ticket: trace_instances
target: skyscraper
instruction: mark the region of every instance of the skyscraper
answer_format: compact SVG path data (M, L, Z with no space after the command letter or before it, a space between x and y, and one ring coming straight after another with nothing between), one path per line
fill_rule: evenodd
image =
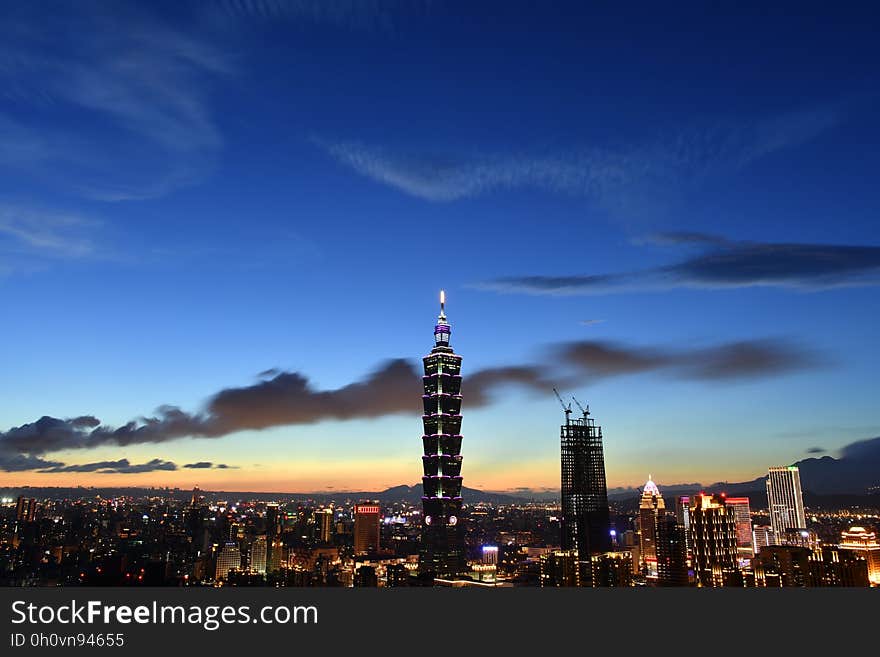
M250 572L262 574L266 574L267 538L265 535L259 535L254 540L251 547L250 560Z
M691 497L690 520L694 573L698 586L715 587L735 584L739 572L737 565L736 522L733 509L727 507L724 496L700 494Z
M799 529L806 528L806 520L803 502L799 470L797 466L770 467L766 484L771 525L774 534L777 540L784 536L787 529Z
M332 542L333 533L334 515L332 509L322 509L316 514L317 520L318 537L320 542L325 544Z
M690 535L690 496L684 495L675 497L675 515L677 523L684 529L687 556L691 554Z
M216 580L227 579L230 570L239 570L241 567L241 553L237 543L229 541L224 544L217 556L217 562L215 576Z
M650 474L648 480L644 486L640 502L639 517L640 543L640 552L646 576L653 579L657 577L656 527L659 516L665 515L665 502Z
M424 369L423 384L423 495L422 532L419 569L421 573L447 578L463 574L466 569L461 514L462 507L461 446L461 356L456 354L449 345L451 330L445 314L445 293L441 291L441 309L434 331L435 346L423 360Z
M689 586L689 579L687 557L686 528L678 522L676 516L672 512L664 511L657 515L655 527L655 542L657 574L657 586Z
M561 539L563 550L577 550L582 563L590 564L589 555L611 551L610 524L601 429L590 416L589 410L585 410L582 419L571 420L566 412L566 423L561 426L561 496L562 500Z
M266 507L266 572L274 572L280 570L281 554L281 527L279 507L278 503L268 503Z
M373 504L360 504L355 506L354 543L354 549L356 554L374 553L378 551L379 547L380 527L380 506Z

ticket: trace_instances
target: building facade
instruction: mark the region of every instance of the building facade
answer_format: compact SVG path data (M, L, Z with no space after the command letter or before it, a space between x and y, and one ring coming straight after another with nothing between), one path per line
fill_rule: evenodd
M658 586L689 586L690 582L688 568L686 530L684 526L679 523L675 514L665 511L657 516L655 526L655 543L657 575L656 582Z
M842 532L841 541L838 547L864 555L867 563L869 581L872 586L880 586L880 544L875 533L863 527L855 526L846 531Z
M727 497L726 502L727 506L733 509L736 524L737 544L738 551L741 558L749 559L754 555L752 525L751 520L750 501L748 497Z

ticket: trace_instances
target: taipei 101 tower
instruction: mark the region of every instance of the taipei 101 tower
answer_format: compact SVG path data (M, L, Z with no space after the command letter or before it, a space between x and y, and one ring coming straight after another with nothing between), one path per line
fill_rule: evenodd
M421 545L419 569L421 574L431 573L438 578L453 578L465 572L465 557L461 513L462 506L461 445L461 358L449 345L451 330L445 314L445 292L440 292L440 313L434 329L434 347L424 359L423 393L423 508Z

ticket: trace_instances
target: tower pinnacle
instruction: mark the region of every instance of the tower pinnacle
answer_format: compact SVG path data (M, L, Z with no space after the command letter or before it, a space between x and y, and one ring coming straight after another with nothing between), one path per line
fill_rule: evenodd
M447 349L449 346L449 340L451 332L451 328L447 320L445 312L445 301L446 299L445 290L440 290L440 311L434 331L435 341L435 349Z

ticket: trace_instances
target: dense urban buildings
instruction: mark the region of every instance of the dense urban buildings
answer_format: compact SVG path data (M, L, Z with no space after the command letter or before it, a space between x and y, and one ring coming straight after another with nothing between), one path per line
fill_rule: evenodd
M772 529L777 539L783 536L788 529L798 530L806 528L806 523L801 486L799 468L795 466L770 467L766 483L771 525Z
M373 554L355 553L356 507L363 504L361 497L266 495L247 496L203 491L194 509L187 490L98 491L93 489L59 491L31 489L24 497L36 499L34 521L17 522L17 491L0 492L0 586L258 586L337 586L372 585L369 566L379 587L422 586L432 582L417 576L422 544L422 503L419 492L379 494L379 551ZM696 553L687 554L684 527L673 512L658 515L656 531L657 578L648 578L641 572L638 532L641 496L635 488L629 496L617 492L610 500L616 536L614 550L590 556L590 569L580 567L573 553L561 550L561 501L474 493L463 501L465 570L460 579L481 586L696 586L706 542L695 539ZM863 507L809 508L807 533L817 536L818 545L765 545L752 560L734 559L736 571L719 569L723 586L868 586L868 566L880 520L880 509ZM266 566L267 531L273 522L278 529L274 572ZM754 523L768 520L766 501L750 497ZM727 532L728 554L734 555L736 512L732 510L734 533ZM701 508L688 509L697 527L704 526ZM321 517L334 517L329 536L322 530ZM710 566L707 581L714 585L720 581ZM694 503L702 497L689 495Z
M570 420L571 406L563 404L566 420L560 431L561 488L558 494L536 496L471 492L475 499L462 497L461 457L461 358L451 347L443 294L431 352L423 358L422 491L402 487L375 494L297 495L240 494L178 489L40 491L36 489L15 490L0 498L0 586L262 586L383 587L434 586L477 587L863 587L880 585L879 511L869 504L805 509L798 466L770 467L765 494L750 490L737 496L664 485L675 506L669 509L651 474L642 489L619 490L608 500L602 430L579 403L582 418Z
M423 380L423 488L422 547L418 569L425 575L440 578L456 578L466 571L463 536L461 456L461 356L454 353L450 345L451 328L445 313L445 293L441 291L440 312L434 331L434 346L429 354L423 358L424 373Z

